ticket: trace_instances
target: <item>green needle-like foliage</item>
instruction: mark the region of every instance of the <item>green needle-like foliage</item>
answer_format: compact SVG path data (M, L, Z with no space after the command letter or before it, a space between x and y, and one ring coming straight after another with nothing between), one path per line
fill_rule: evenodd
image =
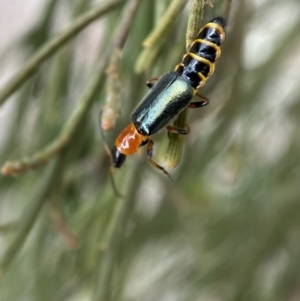
M112 300L135 301L212 301L300 301L300 87L300 13L298 0L247 1L243 0L108 0L95 2L88 0L45 0L40 13L32 13L36 21L26 33L7 47L0 47L0 60L4 71L12 61L16 73L9 78L0 71L1 139L0 157L3 174L0 178L0 300L108 301ZM217 15L227 16L226 39L214 74L200 93L209 98L209 106L195 110L188 110L181 122L188 122L191 130L189 135L172 140L171 152L166 130L154 135L154 159L171 173L175 181L170 182L168 177L148 163L145 146L137 154L128 157L122 168L111 173L107 151L122 128L128 125L131 111L148 90L144 82L149 78L155 78L173 69L180 60L190 40L201 25ZM103 142L99 129L102 124L105 129ZM177 168L169 169L165 157L173 164ZM0 27L0 37L9 32ZM103 121L98 120L101 110Z

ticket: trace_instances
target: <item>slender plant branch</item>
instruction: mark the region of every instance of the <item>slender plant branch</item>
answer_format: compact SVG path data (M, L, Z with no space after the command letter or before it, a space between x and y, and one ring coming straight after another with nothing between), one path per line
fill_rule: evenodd
M190 3L190 10L188 23L186 35L186 47L187 51L190 48L191 44L194 40L199 30L200 25L203 18L204 9L204 5L208 3L204 0L191 0Z
M58 49L77 34L88 25L96 19L112 10L123 3L125 0L110 0L105 2L85 13L79 17L67 28L61 33L55 37L43 46L22 68L5 86L0 93L0 105L24 83L34 72L39 65L50 56Z
M101 122L101 126L104 131L107 131L114 128L117 119L120 114L121 110L122 96L122 87L120 67L121 60L122 54L122 50L127 39L127 38L133 18L142 0L133 0L128 2L122 18L114 39L113 45L113 49L108 67L106 71L107 76L106 87L106 97L104 106L102 112Z
M124 14L121 19L120 24L117 31L118 33L114 40L113 47L116 48L121 49L123 48L128 36L133 20L138 8L142 1L143 0L130 0L132 1L128 1L128 3L124 9Z
M115 48L112 52L109 62L108 68L106 70L107 75L105 88L106 92L104 105L102 110L101 119L101 126L104 132L110 130L115 127L116 122L121 112L121 98L122 84L121 79L120 68L121 52L119 48Z
M139 73L143 72L149 69L158 56L160 50L165 43L164 37L168 34L168 32L176 20L176 18L183 9L186 4L187 0L173 0L173 1L159 21L157 25L154 30L150 33L143 43L144 48L138 57L135 66L135 72Z
M174 23L178 15L182 10L186 4L187 0L173 0L163 16L160 20L158 24L143 42L143 46L146 47L150 47L154 45L156 45L157 41L163 38L167 33L171 27Z
M200 0L192 0L190 3L190 8L188 24L186 34L186 49L188 50L193 40L194 40L198 33L202 19L203 19L204 8L205 4L210 4L204 0L198 1ZM171 133L165 158L165 162L169 168L174 168L180 163L183 151L184 141L183 137L177 134ZM181 128L185 128L187 125L187 121L188 109L184 109L175 119L173 123L173 126Z

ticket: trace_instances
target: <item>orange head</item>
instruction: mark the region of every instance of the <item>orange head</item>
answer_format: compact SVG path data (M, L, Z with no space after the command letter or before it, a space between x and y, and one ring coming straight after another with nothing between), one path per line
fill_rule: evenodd
M114 167L118 168L122 166L127 156L135 153L143 143L147 142L148 138L148 136L143 135L139 133L133 123L130 123L120 134L117 138L115 142L115 145L111 152L112 156L113 164Z

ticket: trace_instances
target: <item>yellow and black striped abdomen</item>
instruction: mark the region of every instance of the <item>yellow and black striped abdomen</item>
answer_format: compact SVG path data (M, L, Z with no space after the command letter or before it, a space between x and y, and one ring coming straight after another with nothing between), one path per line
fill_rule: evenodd
M176 66L175 71L181 75L185 79L189 82L194 89L196 94L196 90L205 85L207 79L211 76L214 71L215 66L215 62L219 57L221 53L220 45L221 45L225 38L225 33L224 29L225 25L225 20L221 17L217 17L212 20L203 26L198 34L197 39L193 41L189 51L184 55L181 63Z

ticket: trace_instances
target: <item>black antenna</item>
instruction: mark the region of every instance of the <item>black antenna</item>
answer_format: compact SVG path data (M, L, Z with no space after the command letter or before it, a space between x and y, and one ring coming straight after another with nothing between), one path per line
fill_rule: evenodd
M113 165L113 161L111 152L110 148L109 148L105 138L104 132L101 125L102 115L103 111L101 110L99 114L99 123L100 135L104 144L104 147L110 159L110 177L113 190L117 197L123 198L123 195L120 193L119 192L117 188L113 174L114 170Z

